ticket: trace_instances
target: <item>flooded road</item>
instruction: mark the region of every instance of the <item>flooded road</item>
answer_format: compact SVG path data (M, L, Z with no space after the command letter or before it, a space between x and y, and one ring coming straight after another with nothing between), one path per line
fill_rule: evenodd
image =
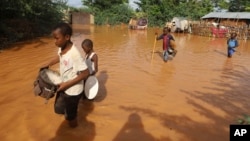
M88 38L94 40L94 49L99 58L99 71L96 75L100 83L100 87L98 95L94 101L80 101L79 106L78 127L74 129L69 128L63 117L55 114L53 110L54 99L50 100L48 104L44 104L44 99L33 95L33 84L40 66L57 54L57 49L52 38L40 38L28 42L15 44L12 49L4 50L0 53L1 68L0 73L0 107L1 111L0 122L0 135L1 141L76 141L212 141L229 141L229 125L234 123L245 114L250 114L250 94L250 41L240 41L240 46L232 59L227 59L226 52L226 39L193 36L188 34L173 34L176 41L178 53L172 61L164 63L161 57L162 41L157 41L155 52L152 56L155 28L144 31L129 30L126 26L110 27L100 27L96 26L84 27L75 26L73 40L78 47L82 40ZM58 65L54 65L52 69L58 69Z

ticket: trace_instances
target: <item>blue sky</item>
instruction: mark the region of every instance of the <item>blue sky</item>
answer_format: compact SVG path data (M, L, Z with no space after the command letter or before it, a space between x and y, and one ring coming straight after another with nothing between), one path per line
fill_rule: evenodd
M68 0L68 5L75 7L81 7L82 5L82 4L81 0Z
M68 0L68 5L75 7L81 7L82 5L81 0ZM129 0L129 4L134 8L138 7L136 6L138 5L134 4L134 1L138 1L136 0Z

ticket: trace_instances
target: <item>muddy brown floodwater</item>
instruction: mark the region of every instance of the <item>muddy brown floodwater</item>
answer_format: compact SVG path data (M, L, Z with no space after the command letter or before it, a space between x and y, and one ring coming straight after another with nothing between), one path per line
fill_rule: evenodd
M250 114L250 60L250 41L240 41L240 47L231 59L226 58L226 42L224 38L212 38L182 34L173 34L176 40L178 53L172 61L164 63L161 57L161 41L157 41L155 52L152 57L152 50L154 42L154 33L156 29L152 28L145 31L130 30L125 26L110 27L102 26L92 26L86 27L74 26L73 40L78 47L83 39L88 38L94 40L94 48L99 56L99 71L96 75L100 83L100 87L98 95L94 101L80 101L79 106L78 127L74 129L69 128L63 117L55 114L53 110L54 99L50 100L48 104L44 104L44 99L33 95L33 82L41 65L56 55L57 49L52 38L40 38L30 41L13 45L12 49L4 50L0 53L0 62L1 66L0 73L0 107L1 111L0 122L0 141L101 141L216 141L229 141L229 125L234 123L245 114ZM57 65L52 69L58 69Z

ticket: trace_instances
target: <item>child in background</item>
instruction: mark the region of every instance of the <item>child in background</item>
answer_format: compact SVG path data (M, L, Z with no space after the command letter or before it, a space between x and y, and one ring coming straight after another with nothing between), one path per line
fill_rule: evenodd
M236 38L237 34L235 33L231 33L231 37L227 40L228 51L227 55L228 53L228 58L231 58L234 52L235 52L235 48L238 47L238 42Z
M174 42L174 38L173 37L170 33L170 29L168 27L164 27L163 30L163 34L156 38L158 40L162 39L163 41L163 58L166 63L169 58L170 53L169 55L170 52L171 54L171 55L175 56L177 52L177 50L175 48L171 47L171 42ZM158 33L155 34L158 35Z
M85 39L82 43L81 45L83 49L86 54L86 58L85 58L88 69L90 73L90 75L95 75L98 71L98 57L96 53L94 52L93 47L93 42L89 39ZM87 98L84 91L83 91L82 95L82 99L86 99ZM85 87L85 83L87 79L84 81L84 85Z
M86 54L86 63L88 67L90 74L91 75L95 75L98 71L98 57L96 53L94 52L93 47L93 42L89 39L85 39L82 43L82 47L84 51Z

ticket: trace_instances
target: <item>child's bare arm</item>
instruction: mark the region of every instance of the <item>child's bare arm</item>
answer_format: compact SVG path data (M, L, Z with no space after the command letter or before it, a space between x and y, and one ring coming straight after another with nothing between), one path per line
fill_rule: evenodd
M234 47L238 47L239 45L239 43L237 39L236 42L236 46Z
M158 36L158 34L154 34L156 35L156 40L161 40L162 39L162 35Z
M98 56L95 54L92 59L93 59L95 71L94 74L90 74L93 75L97 72L98 72Z
M41 68L44 68L49 67L57 63L59 63L59 56L57 56L55 57L47 63L41 66Z

